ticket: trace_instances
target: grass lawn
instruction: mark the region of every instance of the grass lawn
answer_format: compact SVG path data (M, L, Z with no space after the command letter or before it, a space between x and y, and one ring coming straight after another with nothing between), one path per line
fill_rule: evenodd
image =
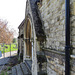
M9 45L4 44L4 49L3 46L0 45L0 50L3 54L3 51L8 52L10 52L10 50L13 51L18 50L18 48L17 44L13 44Z

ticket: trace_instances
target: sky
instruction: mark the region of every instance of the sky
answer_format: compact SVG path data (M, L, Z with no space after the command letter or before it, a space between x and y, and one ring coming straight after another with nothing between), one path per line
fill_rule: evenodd
M0 0L0 19L2 19L8 21L8 26L10 30L12 29L16 30L17 34L18 32L18 27L25 17L25 10L26 4L26 0ZM16 37L19 35L15 34L15 38Z

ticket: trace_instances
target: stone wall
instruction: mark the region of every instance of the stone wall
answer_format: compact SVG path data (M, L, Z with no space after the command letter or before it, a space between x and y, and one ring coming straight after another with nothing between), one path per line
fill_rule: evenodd
M71 12L70 14L71 16L71 46L74 47L70 50L72 50L72 54L71 57L72 55L71 64L71 75L75 75L75 0L71 0L71 4L70 2L71 6L71 10L70 8ZM73 50L73 48L74 48L74 49ZM74 57L73 58L73 56L74 56Z
M37 3L39 11L38 13L41 14L38 16L40 16L43 26L44 32L45 30L46 37L46 41L44 43L44 47L43 49L45 50L45 54L47 58L47 71L48 75L65 75L65 52L64 54L65 48L65 0L42 0L42 1ZM75 64L74 66L75 62L75 55L74 55L75 53L75 0L71 0L70 5L70 12L71 18L70 16L71 24L70 22L71 32L71 46L74 47L74 49L72 48L71 50L74 57L71 59L71 75L74 75L75 73L75 66L74 68Z
M45 51L46 56L47 60L47 71L48 75L65 75L65 58L64 54L60 53L56 53L48 51Z
M38 65L37 60L37 52L41 52L39 51L44 50L45 56L46 54L47 62L47 71L48 75L65 75L65 52L64 54L65 50L65 0L39 0L42 1L37 3L38 7L38 13L37 12L35 5L36 1L37 0L27 0L26 7L25 19L26 23L25 21L25 26L23 26L23 28L20 28L19 32L20 31L19 35L20 37L23 32L25 37L26 34L25 33L24 34L25 30L27 23L28 18L31 24L32 36L31 38L33 39L32 44L33 45L32 48L32 75L37 75L37 74L39 67L37 68ZM71 3L70 15L71 13L71 25L70 23L71 31L71 46L74 47L74 49L72 48L71 50L73 55L71 55L71 75L75 75L75 4L75 0L71 0L70 5ZM38 39L37 35L38 31L36 30L40 30L43 29L45 33L46 37L46 41L43 42L43 43L37 40ZM20 52L24 46L24 61L26 58L26 51L25 47L26 45L25 40L24 40L20 38L19 41L22 41L18 43L22 44L20 46L21 50L20 48ZM40 25L41 23L37 23L41 21L39 20L37 19L40 17L41 20L42 21L42 25ZM37 15L39 12L39 16L38 17ZM45 67L45 66L43 63L44 66L43 70ZM26 39L26 37L23 38ZM24 45L23 43L24 41ZM24 31L23 29L24 28Z
M42 22L44 26L43 28L44 28L46 36L46 41L47 39L45 46L45 47L50 48L56 49L56 50L60 51L64 51L65 41L65 0L42 0L42 2L39 6L40 15L41 15Z
M72 0L71 3L71 46L74 47L75 47L75 0ZM73 54L75 54L75 51L73 49Z

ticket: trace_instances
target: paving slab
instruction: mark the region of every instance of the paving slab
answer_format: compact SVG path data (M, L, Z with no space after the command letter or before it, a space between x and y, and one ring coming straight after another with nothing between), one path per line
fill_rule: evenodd
M23 75L22 69L21 68L19 64L17 66L16 64L17 75Z
M12 66L12 75L17 75L16 69L15 65L13 68Z
M23 63L19 64L21 65L22 70L24 74L24 75L29 73L29 72L25 64Z
M5 58L0 59L0 66L3 65L7 64L10 58L7 57Z

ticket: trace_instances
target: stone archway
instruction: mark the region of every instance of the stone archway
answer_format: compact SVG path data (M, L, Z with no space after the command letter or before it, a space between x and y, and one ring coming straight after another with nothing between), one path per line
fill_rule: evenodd
M33 57L32 56L32 49L31 40L30 42L31 38L31 26L30 21L31 20L27 19L26 32L26 56L29 58Z

